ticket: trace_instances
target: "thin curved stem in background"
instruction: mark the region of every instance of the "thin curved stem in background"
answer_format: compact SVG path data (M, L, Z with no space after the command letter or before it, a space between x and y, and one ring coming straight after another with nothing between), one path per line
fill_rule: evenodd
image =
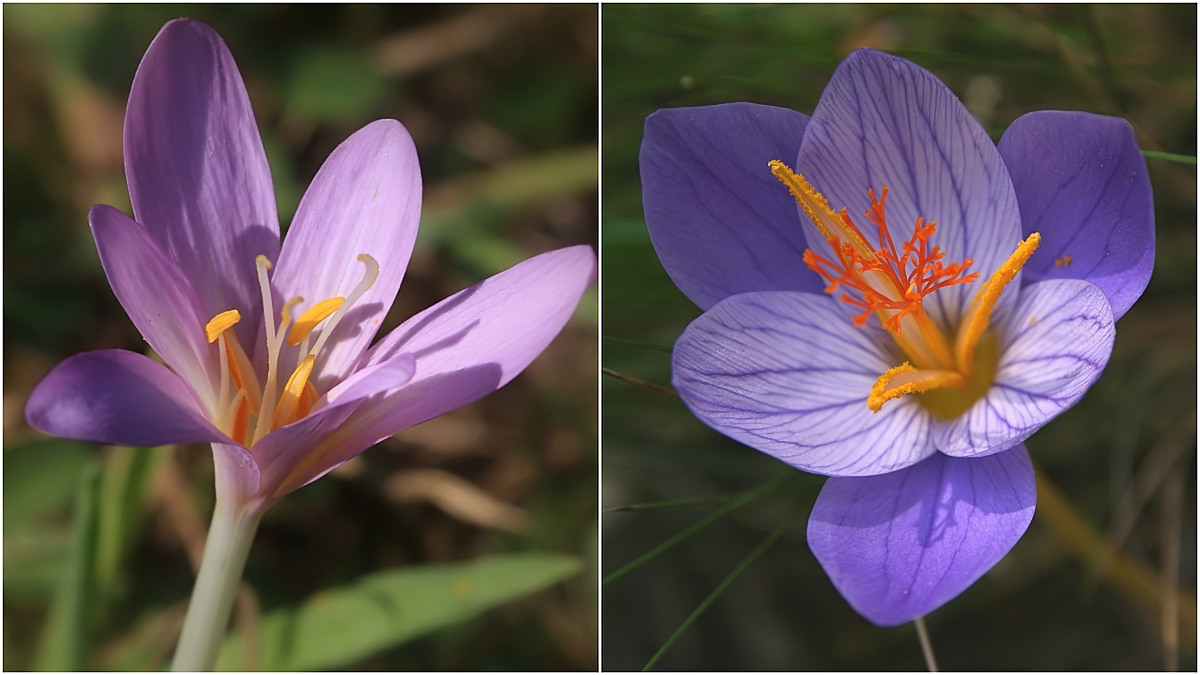
M642 671L649 671L683 633L726 588L778 539L793 526L804 512L797 511L772 532L766 539L749 554L734 568L684 621L668 639L645 666Z
M602 586L612 582L640 567L724 516L765 493L777 487L796 472L790 469L779 474L771 480L755 488L739 494L730 500L728 504L701 519L619 569L603 578Z
M925 623L923 616L915 618L914 622L922 650L929 672L939 672L939 670Z

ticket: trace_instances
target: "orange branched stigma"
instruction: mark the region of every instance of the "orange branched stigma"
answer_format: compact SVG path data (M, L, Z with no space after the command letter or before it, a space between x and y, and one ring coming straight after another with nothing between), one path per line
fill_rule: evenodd
M928 240L936 232L936 222L925 223L923 218L917 219L913 238L902 246L902 253L898 252L887 228L884 216L884 207L888 193L888 187L883 185L881 197L877 200L873 189L868 189L873 211L864 214L878 229L881 248L863 255L853 245L834 236L828 238L837 258L835 262L807 250L803 256L806 264L830 283L825 292L833 293L840 286L856 291L859 297L843 292L840 300L865 309L855 320L856 326L864 326L872 312L879 312L887 329L900 332L902 317L921 309L923 298L934 291L951 285L974 282L978 277L977 273L963 274L973 261L969 258L960 263L946 265L941 262L946 254L938 247L929 248ZM863 276L868 272L877 272L889 282L890 288L878 290L869 284ZM846 228L862 240L861 232L844 210L839 214Z
M911 361L886 371L876 382L868 396L868 407L877 413L888 400L911 394L938 416L949 418L961 414L986 392L992 381L998 356L994 340L986 339L989 317L1004 288L1012 281L1037 247L1041 236L1033 232L981 287L952 340L928 317L923 306L924 297L946 287L977 282L980 274L968 271L973 259L947 263L943 249L930 243L937 231L937 222L917 218L911 239L898 248L889 230L884 213L889 188L884 184L877 199L874 189L867 188L872 207L864 215L877 231L875 248L844 208L836 213L806 179L775 159L768 166L775 177L785 185L833 249L832 259L806 249L802 260L828 283L824 291L831 294L841 291L840 300L863 310L854 319L855 326L864 327L873 313Z
M213 416L220 428L239 444L250 448L271 431L307 416L320 397L311 380L318 355L347 310L374 284L379 268L375 260L364 253L357 258L366 268L360 282L347 297L331 297L311 305L292 324L292 309L305 301L300 297L293 297L285 301L279 312L279 324L275 324L271 292L267 274L272 265L264 255L256 258L257 275L261 291L266 327L267 369L265 380L261 381L233 329L242 317L234 308L217 314L204 328L208 343L217 342L221 369L217 404ZM295 364L280 390L280 362L285 340L295 351ZM318 326L323 326L315 345L310 346L311 335Z

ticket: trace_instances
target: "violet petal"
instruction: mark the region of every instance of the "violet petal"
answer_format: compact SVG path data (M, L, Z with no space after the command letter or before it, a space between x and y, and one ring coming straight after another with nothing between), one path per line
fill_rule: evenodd
M26 418L31 426L46 434L102 443L143 447L175 443L208 442L228 442L229 438L207 420L193 394L180 378L162 365L144 356L124 350L99 350L76 355L59 364L32 392L26 404Z
M1052 419L1076 403L1101 374L1112 352L1115 334L1112 310L1102 291L1086 281L1055 278L1022 287L1019 300L1005 323L999 328L1000 356L993 385L981 400L958 418L935 425L934 436L938 449L949 455L963 457L985 455L1005 450L1024 440Z
M660 110L647 118L640 156L644 209L650 237L666 272L685 295L705 310L729 295L756 290L821 290L823 282L800 262L806 243L797 223L796 202L770 172L766 163L775 158L789 163L795 156L809 117L788 109L748 103L733 103L703 107Z
M191 283L182 270L143 227L112 207L99 205L89 210L89 221L101 263L116 297L148 344L161 356L165 363L189 384L205 405L211 409L215 404L219 356L217 348L206 343L205 328L208 319Z
M808 524L808 545L840 593L856 611L878 626L894 626L927 614L960 594L1007 554L1024 533L1033 516L1036 499L1034 472L1027 451L1021 445L1006 452L982 458L963 459L936 454L916 465L887 475L828 479L818 498Z
M241 324L235 328L244 344L250 345L262 318L254 260L261 253L274 262L279 250L279 229L273 186L267 161L245 86L230 52L218 34L200 21L180 19L166 23L149 47L137 71L127 105L124 130L124 160L135 219L143 224L195 285L206 320L227 309L238 308L243 314Z
M1081 112L1039 111L1019 117L1006 131L998 147L1010 172L1020 208L1024 233L1040 232L1042 243L1023 269L1025 284L1042 279L1070 278L1087 280L1100 288L1111 303L1117 320L1132 306L1148 284L1154 261L1154 217L1151 188L1146 167L1132 129L1126 120Z
M1021 234L1019 213L1012 185L996 147L954 94L931 73L906 60L873 50L859 50L844 59L823 92L801 144L797 168L828 200L834 212L844 207L873 245L879 237L863 213L870 210L869 187L880 197L882 186L889 186L885 212L889 232L898 249L911 238L918 217L938 224L930 245L942 247L947 264L973 259L970 269L986 279L1017 247ZM979 285L961 284L944 288L926 299L924 308L939 325L958 325ZM830 246L807 218L803 218L808 244L813 250L829 256ZM1005 293L995 310L1002 315L1013 300Z
M890 472L916 463L935 452L930 436L931 416L909 396L889 403L877 414L867 407L867 398L876 380L898 360L879 346L891 343L880 327L855 328L830 297L798 292L778 291L742 294L725 299L693 322L678 339L672 357L673 383L690 410L705 423L723 434L806 471L828 475L869 475Z

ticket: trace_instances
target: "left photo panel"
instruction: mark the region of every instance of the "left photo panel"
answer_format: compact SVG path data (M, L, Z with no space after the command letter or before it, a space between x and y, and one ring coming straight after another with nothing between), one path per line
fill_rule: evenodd
M598 5L579 5L98 6L7 5L3 8L4 78L4 669L9 670L243 670L594 671L598 669L598 338Z

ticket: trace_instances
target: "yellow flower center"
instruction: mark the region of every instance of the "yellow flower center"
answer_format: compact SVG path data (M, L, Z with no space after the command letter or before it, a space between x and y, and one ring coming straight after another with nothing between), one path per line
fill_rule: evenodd
M230 309L216 315L205 327L208 343L217 342L220 361L220 379L217 408L214 415L217 425L235 441L246 447L251 447L271 431L305 417L320 397L311 380L316 358L347 311L374 284L380 267L370 255L360 254L357 259L365 265L364 276L348 297L332 297L313 304L292 322L291 309L305 301L299 296L285 301L280 311L280 322L275 324L271 293L267 275L272 266L264 255L256 257L257 277L261 291L266 329L267 369L265 380L260 381L233 328L241 319L238 309ZM285 338L288 345L297 347L295 365L280 389L280 360ZM314 345L311 341L314 330L324 324Z
M1035 232L1019 244L1015 252L981 285L955 335L949 336L930 319L923 307L923 299L934 291L957 284L974 284L980 274L966 272L973 262L968 258L959 263L946 263L944 250L930 244L938 224L917 219L912 238L897 249L884 219L888 187L883 185L878 200L873 189L868 189L872 209L864 214L878 230L878 248L872 248L844 208L836 213L806 179L775 159L768 163L773 175L785 185L833 249L833 260L806 249L803 258L806 264L828 282L825 291L831 294L842 288L841 300L863 310L853 321L861 328L873 312L909 360L885 372L878 378L868 397L868 407L877 413L885 402L909 394L917 395L922 405L941 418L952 418L961 414L986 393L993 380L999 353L994 334L986 333L990 316L1006 285L1013 280L1040 243L1041 235Z

